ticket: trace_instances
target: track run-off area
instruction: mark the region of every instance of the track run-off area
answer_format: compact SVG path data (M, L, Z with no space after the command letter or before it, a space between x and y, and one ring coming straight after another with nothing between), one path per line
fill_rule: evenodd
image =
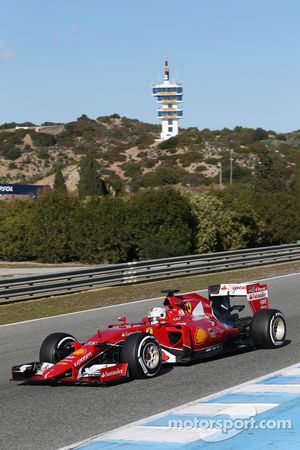
M300 273L277 277L267 280L269 287L270 307L280 309L287 319L287 345L282 348L273 350L260 350L236 353L189 365L169 367L158 376L152 379L130 381L109 387L89 386L41 386L10 382L10 366L37 360L41 342L50 332L61 331L70 333L80 340L84 340L89 337L99 328L104 327L111 322L115 322L117 317L124 315L130 320L140 320L150 308L161 304L161 299L154 299L31 321L1 326L0 331L1 346L0 371L1 418L0 449L57 449L113 429L229 388L294 364L300 363L299 331L300 315Z

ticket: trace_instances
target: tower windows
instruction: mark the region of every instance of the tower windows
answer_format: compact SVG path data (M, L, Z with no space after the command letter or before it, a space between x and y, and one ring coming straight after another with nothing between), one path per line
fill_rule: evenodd
M183 114L182 109L180 104L183 99L183 85L175 82L169 82L169 69L168 64L166 61L164 71L164 81L161 83L156 83L152 85L152 94L155 96L158 103L157 112L157 117L161 119L162 129L160 136L162 140L168 139L172 136L176 136L178 133L178 121L182 118Z

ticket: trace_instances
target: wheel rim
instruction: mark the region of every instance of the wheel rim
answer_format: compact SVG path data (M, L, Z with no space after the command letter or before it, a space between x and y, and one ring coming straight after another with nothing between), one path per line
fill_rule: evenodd
M68 346L70 343L76 341L70 337L68 339L64 338L63 340L59 342L54 350L54 359L55 363L63 359L71 353L69 349L68 351Z
M272 326L272 334L275 341L282 341L285 335L285 324L282 318L279 317L275 319Z
M158 348L154 343L149 343L144 347L143 352L143 359L144 363L148 369L154 369L158 366L160 358L160 356Z

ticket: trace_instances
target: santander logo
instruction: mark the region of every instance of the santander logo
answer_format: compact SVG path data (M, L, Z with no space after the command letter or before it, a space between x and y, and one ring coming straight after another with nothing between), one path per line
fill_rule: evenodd
M101 377L104 378L116 375L123 374L123 370L121 369L115 369L117 370L110 371L106 371L101 373Z

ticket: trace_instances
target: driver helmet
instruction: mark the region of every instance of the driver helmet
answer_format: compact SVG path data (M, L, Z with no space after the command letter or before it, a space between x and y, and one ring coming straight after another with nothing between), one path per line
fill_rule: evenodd
M165 319L166 317L166 309L162 307L154 307L149 311L148 316L150 323L152 323L153 324L158 322L158 319Z

